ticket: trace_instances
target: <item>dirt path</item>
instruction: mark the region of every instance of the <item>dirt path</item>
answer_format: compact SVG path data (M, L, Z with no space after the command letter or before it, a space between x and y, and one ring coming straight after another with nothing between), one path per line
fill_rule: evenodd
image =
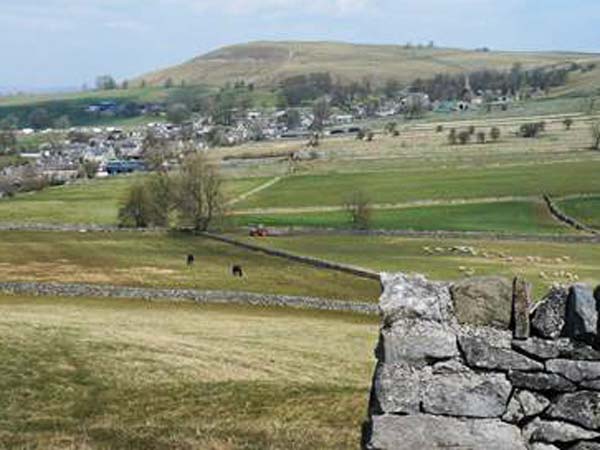
M231 206L242 201L255 194L271 187L280 181L284 177L278 176L261 185L227 202L227 206Z
M420 200L408 202L389 204L373 204L372 208L376 210L389 210L404 209L416 207L441 206L450 206L486 203L519 202L543 202L539 196L507 196L505 197L463 198L459 199L431 200ZM306 206L308 207L272 208L260 208L244 209L233 211L232 214L237 215L262 214L282 214L332 212L345 211L344 206Z

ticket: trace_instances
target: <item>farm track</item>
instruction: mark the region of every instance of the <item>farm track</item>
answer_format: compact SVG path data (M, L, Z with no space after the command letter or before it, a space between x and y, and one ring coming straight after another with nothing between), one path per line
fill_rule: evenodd
M507 196L503 197L468 198L444 200L421 200L392 204L375 204L371 205L372 209L377 210L391 210L404 209L418 207L443 206L468 205L472 204L514 202L542 202L541 197L535 196ZM285 208L257 208L232 211L233 215L272 214L287 214L308 213L331 212L345 211L345 206L307 206L309 207Z
M282 179L281 175L276 177L261 185L227 202L227 206L231 206L252 196L258 193L271 187L280 181Z

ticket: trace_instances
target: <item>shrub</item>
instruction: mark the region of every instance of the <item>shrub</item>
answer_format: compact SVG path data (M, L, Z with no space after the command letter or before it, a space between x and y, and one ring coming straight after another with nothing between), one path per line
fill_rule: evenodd
M540 134L545 128L545 122L537 122L535 123L530 123L521 125L519 133L521 137L528 138L537 138Z
M450 145L456 145L457 143L457 136L456 129L451 129L448 135L448 141Z
M481 144L485 144L486 140L486 133L481 131L477 133L477 142Z
M499 128L497 127L493 127L490 131L490 138L494 141L498 141L501 135L501 132Z
M566 130L569 131L571 128L573 124L573 120L570 118L565 118L563 122L564 125Z
M357 191L352 194L345 203L345 208L350 217L353 229L364 230L369 230L371 223L371 218L372 212L369 199L363 192Z
M461 145L465 145L470 142L471 137L471 133L468 131L461 131L458 135L458 140Z
M472 125L468 127L468 132L471 136L475 134L476 129L475 126Z
M437 125L436 128L436 132L439 133L443 132L443 128L444 129L442 125Z

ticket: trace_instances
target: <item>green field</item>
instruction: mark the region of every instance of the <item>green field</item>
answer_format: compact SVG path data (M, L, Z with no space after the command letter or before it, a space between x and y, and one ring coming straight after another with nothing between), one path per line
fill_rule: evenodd
M0 200L0 221L4 223L87 224L116 225L119 207L125 196L129 187L135 182L138 176L119 176L46 189L40 192L25 194L20 194L12 198ZM250 178L246 179L229 179L224 184L224 193L227 198L233 198L265 182L263 178Z
M255 243L272 246L290 251L369 268L378 271L395 272L422 273L434 279L451 281L470 275L503 275L509 277L521 275L533 283L538 300L554 282L571 283L576 280L568 277L577 275L577 280L595 285L600 281L600 245L587 243L572 244L537 241L500 241L481 239L410 238L377 236L310 235L304 236L262 238L243 238ZM474 249L474 254L460 252L459 247L468 247Z
M583 197L583 198L563 200L558 202L558 206L568 215L593 228L600 228L600 197Z
M365 417L377 330L376 319L334 314L254 308L202 306L131 301L11 297L0 296L0 353L3 369L0 373L0 447L4 449L120 449L139 450L164 449L193 450L346 450L359 448L361 424Z
M443 199L540 195L544 193L565 195L600 191L600 178L594 175L600 170L600 161L575 163L559 163L542 166L523 166L488 168L471 168L467 170L443 169L404 172L396 171L369 173L346 173L323 175L305 175L288 177L272 188L263 191L239 204L239 208L293 207L316 206L340 206L351 192L362 190L368 195L373 203L394 203L433 199Z
M137 103L154 102L160 102L165 100L168 91L162 88L148 87L103 91L92 91L46 95L18 95L6 97L0 97L0 119L9 115L14 115L18 117L22 127L24 127L32 111L38 108L46 109L52 121L62 116L68 116L72 125L77 126L102 125L136 125L149 122L155 122L161 119L154 117L136 117L132 118L100 116L85 112L84 109L91 104L103 101L116 101L123 104L131 102Z
M303 295L317 297L369 301L376 301L380 292L379 284L375 281L359 278L339 272L320 270L309 266L239 249L230 245L182 233L83 233L66 233L19 232L3 232L0 244L0 279L4 281L33 281L110 284L132 286L243 291L276 294ZM233 264L242 264L247 276L243 279L233 278L230 273ZM190 252L196 256L196 265L191 268L186 267L186 257Z
M546 233L551 234L572 233L573 229L567 227L552 218L545 204L538 202L505 202L441 206L430 206L385 210L373 210L370 225L372 229L394 229L435 231L439 230L450 231L485 231L501 233L512 233L535 234ZM297 226L348 229L352 228L349 215L343 211L331 211L331 212L263 215L262 214L232 216L233 223L242 226L255 226L259 224L269 227L290 227Z

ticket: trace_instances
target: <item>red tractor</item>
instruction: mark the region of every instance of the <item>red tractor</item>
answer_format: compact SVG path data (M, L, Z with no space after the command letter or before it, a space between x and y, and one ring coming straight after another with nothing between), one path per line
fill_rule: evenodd
M268 231L264 226L260 225L257 227L253 227L250 231L250 233L249 233L251 237L266 237L270 236Z

